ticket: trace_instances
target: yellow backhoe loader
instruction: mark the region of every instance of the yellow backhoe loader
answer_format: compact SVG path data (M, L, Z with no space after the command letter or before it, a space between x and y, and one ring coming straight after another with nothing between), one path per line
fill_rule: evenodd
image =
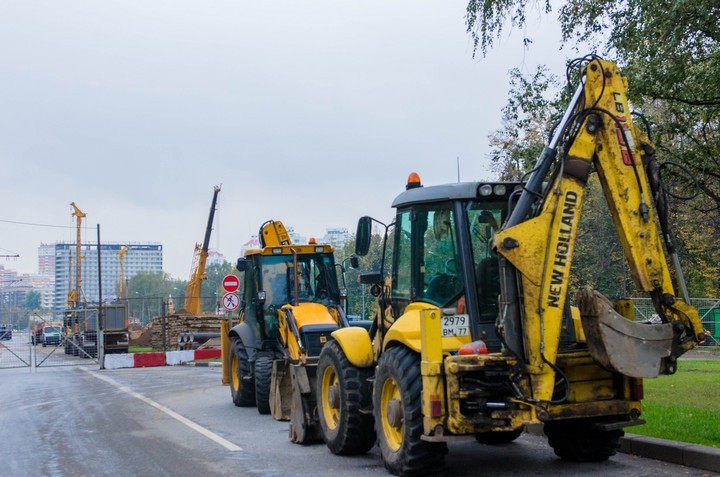
M323 345L330 339L332 331L349 326L343 306L344 292L338 285L332 246L313 242L303 245L294 244L281 221L268 221L262 225L259 234L262 249L250 249L237 263L237 269L241 274L239 323L229 330L229 363L231 397L236 406L256 406L260 414L271 414L278 420L290 420L290 440L303 444L321 440L315 412L314 384L317 359Z
M543 423L550 445L561 458L577 461L602 461L614 454L624 427L642 424L643 379L676 372L676 359L706 337L696 310L690 306L675 248L653 145L632 122L626 96L627 82L615 64L590 56L584 64L579 85L568 109L526 183L472 182L423 187L415 174L393 204L397 211L392 227L394 248L389 281L383 271L361 275L362 282L370 284L381 306L370 331L348 327L336 330L320 354L317 375L318 414L324 438L332 452L342 454L364 452L377 440L385 467L392 473L411 476L439 470L443 463L448 441L471 437L488 444L508 442L518 437L526 425ZM592 290L579 294L577 307L570 307L568 285L585 187L591 170L596 170L637 288L651 296L662 323L634 322L631 301L613 302ZM357 254L367 254L373 218L361 217L357 228ZM681 294L677 298L663 248L664 241Z

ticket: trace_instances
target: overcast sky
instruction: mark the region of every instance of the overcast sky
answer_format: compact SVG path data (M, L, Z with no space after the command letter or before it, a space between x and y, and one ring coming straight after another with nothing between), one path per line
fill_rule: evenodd
M345 227L354 232L358 217L368 214L386 222L392 219L391 200L403 190L408 172L417 171L426 185L457 181L456 157L460 158L460 180L490 179L488 135L498 127L508 91L507 70L516 66L528 71L545 62L555 74L564 74L565 53L559 51L559 28L547 18L529 22L536 40L529 51L523 48L519 34L504 37L487 58L472 58L472 45L463 21L467 0L342 1L76 0L0 0L0 254L19 253L21 258L0 263L24 273L37 273L37 248L41 242L75 241L70 202L74 201L87 215L83 241L95 242L98 222L104 242L161 242L164 247L164 269L176 278L188 279L195 242L202 242L214 185L222 184L211 245L234 262L242 246L267 219L279 219L302 235L322 237L327 227ZM7 221L66 226L62 228L14 224Z

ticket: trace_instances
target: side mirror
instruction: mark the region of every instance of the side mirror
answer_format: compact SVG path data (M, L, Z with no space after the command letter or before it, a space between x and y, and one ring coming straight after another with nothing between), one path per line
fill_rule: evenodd
M363 273L358 276L358 283L368 285L373 285L381 282L382 276L380 272L366 272L368 273Z
M359 267L359 260L358 256L354 255L350 257L350 268L354 269L358 269Z
M368 216L364 216L359 219L356 234L356 248L355 253L359 256L366 256L369 250L371 238L371 225L372 219Z
M249 263L247 259L242 257L237 260L236 267L236 269L240 272L244 272L246 271L250 268Z

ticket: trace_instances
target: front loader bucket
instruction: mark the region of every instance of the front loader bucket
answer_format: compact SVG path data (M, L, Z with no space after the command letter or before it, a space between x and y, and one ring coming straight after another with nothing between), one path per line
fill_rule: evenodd
M322 434L319 421L317 417L316 380L317 363L311 364L293 364L289 365L292 387L292 403L290 415L289 437L292 442L305 445L322 442Z
M635 378L648 378L657 377L664 369L663 360L670 356L673 338L672 323L648 324L629 320L615 311L611 301L596 291L585 291L580 293L578 300L582 323L590 353L596 362L605 369Z
M284 421L290 420L290 414L292 403L292 391L291 380L289 372L290 364L283 360L274 360L273 363L270 396L270 404L271 414L275 420Z

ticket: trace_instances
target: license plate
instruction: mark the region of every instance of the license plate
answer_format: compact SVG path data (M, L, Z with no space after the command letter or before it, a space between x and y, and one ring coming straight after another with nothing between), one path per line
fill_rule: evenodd
M441 329L442 337L459 336L468 336L470 332L469 327L469 315L465 314L455 315L443 316L441 319Z

